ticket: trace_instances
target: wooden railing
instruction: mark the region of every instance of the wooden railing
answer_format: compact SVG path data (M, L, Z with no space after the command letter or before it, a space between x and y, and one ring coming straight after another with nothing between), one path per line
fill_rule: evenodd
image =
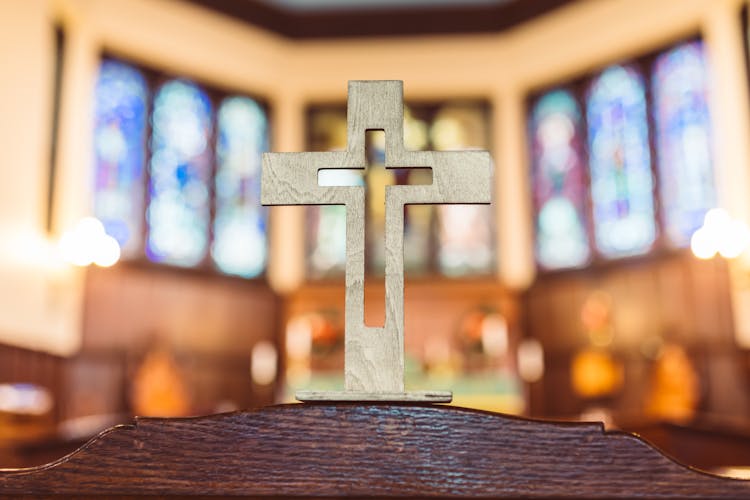
M632 434L604 431L602 424L546 422L446 406L402 404L298 404L269 407L259 410L187 419L137 419L130 425L118 426L105 432L74 453L50 465L29 469L0 471L0 495L114 495L379 496L633 498L727 498L750 497L750 482L701 473L679 464Z

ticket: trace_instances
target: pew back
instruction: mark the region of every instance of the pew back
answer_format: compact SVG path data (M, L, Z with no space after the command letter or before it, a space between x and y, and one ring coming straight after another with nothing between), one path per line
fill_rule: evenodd
M600 423L569 423L538 421L448 406L401 404L292 404L234 413L183 419L136 418L132 425L119 426L106 431L74 453L54 463L36 468L0 471L0 494L288 496L385 496L630 498L634 497L695 498L750 497L750 482L715 476L690 469L675 462L638 437L620 432L606 432Z

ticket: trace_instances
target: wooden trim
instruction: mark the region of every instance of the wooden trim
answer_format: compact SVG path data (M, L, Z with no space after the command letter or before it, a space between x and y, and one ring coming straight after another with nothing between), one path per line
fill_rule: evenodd
M500 32L558 8L573 3L574 0L546 0L497 2L496 4L475 6L403 7L386 9L368 8L303 12L279 8L263 1L213 0L183 0L246 23L264 28L293 39L385 36Z
M149 495L346 496L478 497L659 498L733 498L750 496L750 482L720 477L685 467L633 434L605 431L601 423L576 423L533 420L455 407L411 404L293 404L235 413L184 419L136 418L133 423L108 429L77 451L53 463L40 467L0 471L0 495Z

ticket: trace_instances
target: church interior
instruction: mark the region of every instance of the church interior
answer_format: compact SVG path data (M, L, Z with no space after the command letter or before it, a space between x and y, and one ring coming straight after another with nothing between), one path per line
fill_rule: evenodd
M262 152L336 151L347 148L347 81L401 79L404 83L404 144L411 150L489 150L494 163L491 205L406 205L404 212L405 328L405 382L408 390L450 389L455 405L535 418L604 422L607 428L637 433L678 460L705 470L736 475L750 470L750 80L748 69L748 3L744 0L361 0L35 0L0 2L0 312L0 468L38 465L61 457L109 426L131 421L134 415L173 417L209 414L293 402L297 389L343 389L346 210L343 206L260 206ZM374 326L384 324L385 186L430 183L423 169L381 169L387 154L383 132L367 131L367 170L319 175L320 184L366 187L365 322Z

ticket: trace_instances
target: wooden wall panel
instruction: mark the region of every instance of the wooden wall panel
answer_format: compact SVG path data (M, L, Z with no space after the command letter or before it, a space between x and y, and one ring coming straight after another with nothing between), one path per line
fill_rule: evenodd
M422 356L427 339L442 338L454 342L465 315L481 307L493 308L503 314L509 325L512 343L517 338L520 313L518 299L498 282L491 279L462 280L436 279L411 280L405 282L405 351ZM285 304L284 323L295 315L326 310L338 310L343 316L344 302L344 283L309 283L289 297ZM366 281L365 296L365 323L383 317L384 301L384 286L375 279Z
M253 346L262 339L276 344L280 307L280 300L262 279L252 281L209 273L147 265L125 264L107 269L90 269L87 275L83 341L83 352L112 357L125 357L128 372L123 380L132 378L145 353L156 345L165 347L172 352L184 377L196 408L207 414L219 405L230 402L240 407L258 406L273 403L275 387L254 387L250 375L250 357Z
M32 383L46 388L54 395L60 394L63 390L64 358L41 352L0 344L0 383ZM57 401L53 413L56 419L61 415L60 406Z
M179 348L204 352L236 352L245 350L249 356L250 348L260 339L273 339L277 324L278 298L263 281L254 281L154 266L123 266L115 268L89 270L87 278L84 324L84 349L102 349L123 348L131 351L134 345L142 346L149 343L155 337L168 340Z
M642 353L654 339L680 344L685 348L700 378L701 384L700 411L744 416L748 409L747 375L742 364L743 354L735 344L729 288L729 277L726 262L719 259L701 261L685 253L593 266L584 270L542 274L523 298L526 334L541 340L545 348L546 371L542 387L531 391L533 413L539 415L573 415L594 404L599 404L627 414L642 412L649 384L653 362ZM581 317L581 311L586 298L596 291L606 292L612 298L612 324L614 328L614 339L607 349L624 367L624 385L622 390L601 401L585 401L573 392L570 380L571 360L578 350L590 345Z

